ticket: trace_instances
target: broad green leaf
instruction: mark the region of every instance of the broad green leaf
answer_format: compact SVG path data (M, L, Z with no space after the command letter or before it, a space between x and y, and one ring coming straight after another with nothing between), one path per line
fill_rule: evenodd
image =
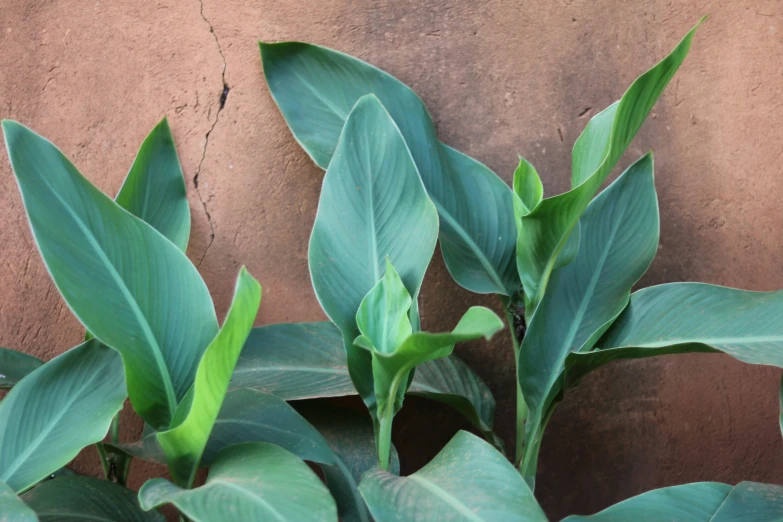
M631 295L629 304L596 345L600 348L587 353L571 354L567 362L566 378L570 384L596 368L618 359L648 357L669 354L699 352L722 352L746 363L768 365L783 368L783 323L779 319L783 313L783 291L771 292L752 292L700 283L671 283L643 289Z
M568 353L589 350L627 305L633 284L643 275L655 256L659 237L659 217L657 199L654 185L652 156L648 154L636 162L611 185L591 202L580 221L581 239L578 255L572 263L554 272L544 298L532 318L520 347L518 377L530 417L526 426L528 433L528 451L533 451L545 411L555 395L561 391L562 374Z
M484 441L461 430L431 462L417 472L407 477L400 477L376 469L365 474L359 488L376 522L469 522L546 522L546 518L527 485L514 467L499 453Z
M2 522L38 522L38 519L34 511L23 502L8 485L0 480L0 514Z
M369 417L355 412L345 412L329 405L320 404L306 415L307 421L282 399L250 389L236 389L227 394L203 455L200 466L209 468L220 450L233 445L246 442L266 442L278 445L302 459L319 464L324 472L329 488L337 502L342 521L367 521L369 516L357 488L361 474L377 463L372 424ZM137 458L165 464L165 456L153 431L137 442L129 444L109 445ZM399 471L399 463L396 459L393 463Z
M518 221L524 215L526 215L536 208L543 198L543 186L535 167L524 158L519 156L519 164L514 173L513 180L513 190L518 199L514 202L522 205L515 205L515 216Z
M199 364L193 386L192 401L183 401L174 417L184 416L183 420L168 431L159 432L156 437L164 450L172 477L180 485L189 488L192 484L202 455L218 415L240 352L253 326L261 301L261 286L247 271L243 265L238 276L232 302L223 325L215 338L206 349Z
M114 201L122 207L147 223L173 242L181 251L186 252L191 226L191 219L183 174L167 119L165 117L150 133L144 141L130 170Z
M346 121L337 149L326 173L309 247L309 265L315 293L324 311L340 329L344 337L349 371L354 384L371 411L375 409L369 355L352 346L357 334L356 314L363 299L383 276L386 258L393 263L410 295L416 300L437 239L438 222L435 208L427 196L415 165L395 123L375 96L366 96L359 100Z
M574 186L569 192L544 200L518 223L517 264L525 295L526 313L529 319L545 294L551 273L558 265L558 257L563 250L582 213L629 145L657 100L687 55L697 25L689 32L672 53L636 80L618 102L596 116L575 145L574 156L575 167L572 179Z
M44 363L41 360L33 356L18 351L0 347L0 389L8 389L12 387L20 381L24 377L39 367Z
M330 322L278 324L254 328L241 354L231 382L231 389L248 387L289 400L355 395L356 391L349 377L342 337L338 329ZM501 440L493 433L495 401L487 385L459 357L451 356L422 364L417 369L408 394L443 402L458 410L494 444L501 448Z
M306 521L337 521L337 508L326 487L310 468L293 454L277 446L268 443L252 442L232 446L223 450L217 455L205 484L194 489L183 489L163 479L153 479L146 482L139 491L139 498L142 508L147 510L169 503L173 504L187 517L194 522L213 522L218 520L228 522L244 522L253 520Z
M652 522L783 522L783 487L774 485L747 482L743 482L734 487L720 483L702 482L653 490L619 503L591 516L569 516L562 522L625 522L632 520Z
M385 272L383 277L367 294L362 301L357 313L356 322L359 330L380 353L391 353L412 334L412 326L408 314L412 304L412 298L390 261L387 259Z
M469 309L460 320L452 332L435 334L426 332L415 332L408 336L402 344L389 353L379 352L365 335L359 336L356 340L356 344L372 353L372 368L375 391L379 413L383 411L394 401L394 412L400 409L405 389L403 387L407 382L410 371L420 364L451 355L455 343L482 338L489 339L505 326L502 321L494 312L486 308L477 306Z
M354 104L364 95L374 94L388 110L407 144L429 195L437 207L440 220L441 249L447 268L458 284L474 292L514 295L520 287L514 263L516 233L513 217L512 193L506 184L484 165L438 141L434 125L421 100L411 89L386 73L360 60L327 48L295 42L272 44L260 43L264 71L271 93L298 142L321 168L326 169L335 153L342 128ZM395 266L401 268L396 259L392 258Z
M121 358L117 353L93 340L72 349L45 364L22 379L0 403L0 480L6 482L14 491L22 492L71 461L81 449L104 438L113 417L121 408L126 396Z
M141 510L135 492L112 482L84 476L71 476L58 478L45 482L24 494L21 499L36 512L41 522L99 521L104 522L165 522L165 517L158 511L145 512Z
M145 421L159 429L167 428L178 404L192 384L201 355L218 330L214 308L206 286L196 269L179 249L148 224L127 212L87 181L54 145L18 123L4 120L3 127L9 154L36 242L46 265L65 301L89 332L102 342L122 353L130 398L134 408Z

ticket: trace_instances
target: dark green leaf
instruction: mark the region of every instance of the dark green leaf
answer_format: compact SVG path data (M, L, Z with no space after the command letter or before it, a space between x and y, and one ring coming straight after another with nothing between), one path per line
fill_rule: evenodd
M596 116L574 146L574 173L572 177L574 188L566 193L544 200L518 223L517 263L525 294L526 314L530 318L544 295L551 273L558 265L558 258L588 204L625 151L660 95L686 57L696 26L685 37L672 53L636 80L618 102Z
M187 491L161 478L148 480L139 491L139 499L142 507L147 510L169 503L173 504L193 522L244 522L256 520L305 521L337 521L337 508L326 487L310 468L293 454L275 445L257 442L252 442L232 446L223 450L217 455L205 485Z
M0 479L17 492L24 491L71 461L81 449L104 438L114 415L119 412L126 397L122 361L116 352L92 340L70 350L35 370L19 382L0 404Z
M0 389L8 389L12 387L24 377L42 365L43 363L40 359L18 351L0 347Z
M15 493L8 485L0 480L0 514L2 522L38 522L38 519L34 511L27 506Z
M193 386L192 401L183 401L179 407L184 413L176 412L175 417L186 415L182 421L171 429L157 434L157 438L164 450L172 477L180 485L187 487L191 486L229 385L233 371L242 348L253 326L261 300L261 286L247 271L243 265L237 279L233 299L225 320L218 334L205 351L199 364Z
M165 117L150 133L144 141L132 166L115 200L121 206L147 223L173 242L181 251L185 252L190 234L191 222L190 212L183 175L170 129Z
M363 299L382 277L386 258L393 263L410 295L416 299L437 239L438 222L435 208L427 196L409 152L396 125L376 97L366 96L359 100L347 120L333 159L326 173L309 247L309 265L315 293L325 312L340 329L345 340L349 372L354 384L372 412L375 408L369 355L353 346L353 341L359 333L356 324L356 314Z
M513 261L516 233L513 217L512 193L504 182L482 164L439 142L431 119L419 97L409 88L391 76L360 60L326 48L297 42L260 45L265 75L271 92L296 139L320 167L326 169L336 149L341 130L350 111L359 98L370 93L377 96L390 113L409 148L425 186L439 212L441 249L448 269L458 284L474 292L513 295L520 288ZM394 265L403 272L397 260L393 258Z
M111 482L90 477L72 476L58 478L45 482L24 494L22 498L37 514L41 522L99 521L104 522L164 522L165 518L157 511L143 512L139 506L136 492Z
M546 522L546 518L527 485L514 467L499 453L484 441L461 430L432 461L419 471L407 477L400 477L376 469L365 474L359 488L377 522L478 522Z
M547 291L532 319L520 348L519 359L519 381L530 415L527 425L529 452L535 450L535 444L546 409L556 394L560 392L565 361L569 353L589 350L600 336L627 305L633 284L642 276L655 256L659 235L659 215L653 176L652 156L648 154L633 165L590 204L580 221L581 239L578 255L572 263L553 272Z
M35 239L47 267L65 301L88 330L103 343L119 351L123 358L131 401L136 411L149 423L158 428L167 428L178 403L192 384L201 354L218 332L217 320L207 288L196 269L179 249L148 224L127 212L87 181L54 145L18 123L4 120L3 128L9 153Z

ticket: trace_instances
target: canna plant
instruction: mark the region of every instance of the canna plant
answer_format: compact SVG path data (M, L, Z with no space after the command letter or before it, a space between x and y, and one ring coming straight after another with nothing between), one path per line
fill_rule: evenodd
M309 260L314 289L326 313L342 333L348 375L367 406L375 425L379 468L364 475L359 488L375 520L546 520L532 494L543 432L559 401L585 374L613 360L690 352L721 352L748 363L783 366L783 292L751 292L698 283L673 283L630 292L652 261L658 246L659 218L651 152L638 159L599 195L600 190L688 53L701 20L663 60L638 78L618 101L593 117L573 147L571 191L544 199L543 184L534 166L521 157L511 188L485 166L438 141L433 122L418 95L385 72L346 54L301 42L260 43L261 58L269 89L297 142L326 173L310 245ZM518 379L516 441L512 463L477 438L461 432L427 467L405 479L386 471L389 421L403 403L406 375L415 375L416 357L402 354L406 336L415 336L419 326L417 296L434 241L428 199L438 214L437 234L447 269L458 284L472 292L498 295L510 329ZM773 500L783 489L744 483L736 487L707 483L667 488L639 496L588 519L620 521L647 511L651 502L661 509L653 520L676 520L684 508L693 511L692 520L732 520L738 504L755 503L758 514L783 514ZM442 345L429 345L417 352L424 358L440 357ZM461 337L449 338L448 353ZM426 198L418 192L420 179Z

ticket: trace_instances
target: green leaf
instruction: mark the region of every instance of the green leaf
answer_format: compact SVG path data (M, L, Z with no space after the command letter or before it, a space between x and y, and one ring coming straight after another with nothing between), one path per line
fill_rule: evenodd
M309 247L309 263L314 290L323 309L342 332L348 357L348 368L354 384L371 411L375 410L369 354L356 349L352 343L357 335L356 314L363 299L382 277L386 258L393 263L410 295L416 299L436 242L438 226L436 210L427 196L409 152L396 125L377 98L368 95L359 100L346 121L335 155L326 173Z
M178 484L189 488L192 484L202 455L218 415L240 352L253 326L261 301L261 286L247 271L243 265L238 276L232 302L223 325L215 338L206 349L199 364L192 392L192 401L182 401L174 418L185 418L170 430L157 433L157 438L164 450L172 477Z
M271 93L298 142L321 168L327 168L337 147L338 139L346 119L354 104L364 95L374 94L388 110L406 142L429 195L437 207L440 220L441 249L447 268L458 284L474 292L514 295L520 287L514 264L516 231L513 219L513 196L507 185L484 165L438 141L434 125L421 100L411 89L386 73L360 60L327 48L295 42L260 45L264 71ZM391 258L395 266L401 269L397 259Z
M6 483L0 480L0 513L4 522L38 522L38 519L34 511L25 504Z
M580 220L581 240L578 254L572 263L554 271L547 292L533 316L521 345L519 354L518 377L530 415L526 426L528 433L527 452L535 451L536 441L545 412L556 394L561 391L562 374L568 353L589 350L627 305L633 284L643 275L655 256L659 237L659 217L657 199L654 185L652 156L648 154L635 163L591 203Z
M342 337L338 329L330 322L278 324L254 328L245 344L231 382L231 389L248 387L289 400L294 400L353 395L357 393L349 377ZM452 356L427 362L418 367L408 393L446 403L459 411L494 444L501 448L502 441L493 433L495 401L487 385L459 357Z
M618 102L596 116L574 146L574 158L573 189L563 194L543 200L530 214L523 216L518 225L517 264L525 295L526 315L530 318L545 294L551 273L558 265L557 261L586 207L627 148L660 95L688 54L697 25L685 37L670 55L637 79Z
M747 363L783 367L783 323L777 319L783 314L783 291L771 292L753 292L700 283L671 283L643 289L633 294L627 307L597 344L600 349L586 353L570 354L566 374L569 384L575 382L588 372L617 359L648 357L667 354L699 352L721 352Z
M282 399L250 389L237 389L229 392L226 396L200 463L200 467L209 467L220 450L233 445L246 442L265 442L275 444L291 452L301 459L319 464L324 472L329 488L337 502L341 519L345 521L369 521L364 502L358 494L358 483L362 473L377 463L372 424L368 416L342 410L328 405L320 404L306 415L307 421ZM137 442L129 444L108 445L135 457L165 465L165 457L153 431ZM399 461L395 460L396 469L399 470Z
M405 341L412 333L412 326L408 315L412 302L411 297L391 262L387 259L385 272L383 277L367 294L361 302L356 318L356 323L359 330L369 340L373 347L381 353L391 353Z
M186 252L191 226L191 219L183 174L167 119L165 117L150 133L144 141L130 170L115 200L119 205L157 230L176 245L182 252Z
M23 491L71 461L83 447L99 441L106 435L112 418L121 408L126 396L121 359L117 353L93 340L71 349L32 372L17 384L0 404L0 479L17 492Z
M359 488L376 522L414 522L418 521L437 522L445 521L524 522L546 522L546 518L527 485L519 474L506 458L480 439L461 430L431 462L417 472L407 477L400 477L376 469L365 474Z
M562 522L625 522L629 520L643 520L647 522L753 522L759 521L772 522L783 522L783 487L774 485L747 482L743 482L734 487L721 483L702 482L653 490L619 503L591 516L569 516Z
M45 482L24 494L22 498L37 514L41 522L66 522L74 520L116 522L165 522L165 517L158 511L145 512L140 509L135 491L111 482L90 477L71 476L58 478Z
M153 479L146 482L139 491L140 504L145 511L170 502L193 522L213 522L217 520L228 522L244 522L252 520L300 520L337 521L337 508L326 487L307 465L294 455L277 446L265 443L254 442L235 445L221 451L216 457L205 485L189 490L181 488L163 479Z
M43 363L40 359L18 351L0 347L0 389L7 389L11 388L15 385L24 377L42 365Z
M131 402L141 417L156 428L167 428L178 404L192 384L201 355L218 330L214 308L206 286L196 269L179 249L148 224L127 212L87 181L54 145L18 123L4 120L3 128L9 153L36 242L52 278L66 302L88 331L105 344L119 351L123 358Z
M519 164L514 173L513 180L513 190L518 199L515 198L515 215L516 221L536 208L543 198L543 186L535 167L524 158L519 156Z

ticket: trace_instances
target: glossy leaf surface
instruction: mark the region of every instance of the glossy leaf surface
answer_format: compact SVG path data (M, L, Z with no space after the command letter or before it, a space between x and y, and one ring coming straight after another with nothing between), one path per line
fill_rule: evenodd
M375 469L365 474L359 488L377 522L460 522L465 521L502 522L546 522L546 518L527 485L517 471L506 459L486 442L462 430L455 436L433 460L419 471L407 477L401 477Z
M157 438L164 450L171 475L179 485L190 487L224 399L237 359L252 328L260 306L262 290L260 284L242 267L237 279L233 298L225 320L218 334L205 351L199 364L193 388L192 401L183 401L178 408L185 408L186 415L180 424L167 431L158 433ZM178 409L175 418L182 414Z
M484 165L438 141L434 125L421 100L411 89L386 73L358 59L323 47L295 42L275 44L261 44L261 53L268 86L296 139L319 166L326 169L335 153L341 130L352 107L363 95L374 94L388 110L409 148L428 193L437 207L440 220L441 249L447 268L458 284L474 292L513 295L520 286L514 267L515 231L512 194L507 185ZM396 259L392 258L395 266L401 269Z
M375 410L369 355L353 346L353 341L358 334L356 314L364 297L383 276L387 257L393 263L410 295L416 298L434 249L438 231L437 213L423 187L415 165L397 127L386 110L374 96L366 96L359 100L347 119L333 159L326 173L309 247L309 263L314 290L323 309L342 332L348 357L348 368L355 386L370 409Z
M17 492L24 491L71 461L81 449L104 438L114 415L120 410L126 397L121 357L116 352L92 340L72 349L43 365L20 381L0 403L0 479Z
M22 498L38 515L40 522L96 521L105 522L165 522L165 517L158 511L142 512L135 492L112 482L84 476L68 476L46 481L24 494Z
M667 57L636 80L617 103L595 116L575 145L574 160L573 188L569 192L544 200L518 223L517 264L525 295L526 313L530 318L544 295L552 272L558 265L558 259L584 210L627 148L657 100L687 55L696 29L694 27Z
M167 428L177 405L192 384L201 355L218 330L214 309L207 288L196 269L179 249L148 224L127 212L87 181L54 145L18 123L3 121L3 128L9 153L36 242L46 265L65 301L89 332L105 344L119 351L125 364L129 394L135 410L149 423L158 428Z
M12 387L24 377L42 365L43 363L40 359L22 352L0 347L0 389L8 389Z
M139 491L139 499L142 507L147 510L169 503L173 504L193 522L212 522L218 520L228 522L244 522L252 520L300 520L337 521L337 508L326 487L309 467L292 453L272 444L254 442L232 446L223 450L217 455L205 484L194 489L183 489L163 479L153 479L146 482Z

